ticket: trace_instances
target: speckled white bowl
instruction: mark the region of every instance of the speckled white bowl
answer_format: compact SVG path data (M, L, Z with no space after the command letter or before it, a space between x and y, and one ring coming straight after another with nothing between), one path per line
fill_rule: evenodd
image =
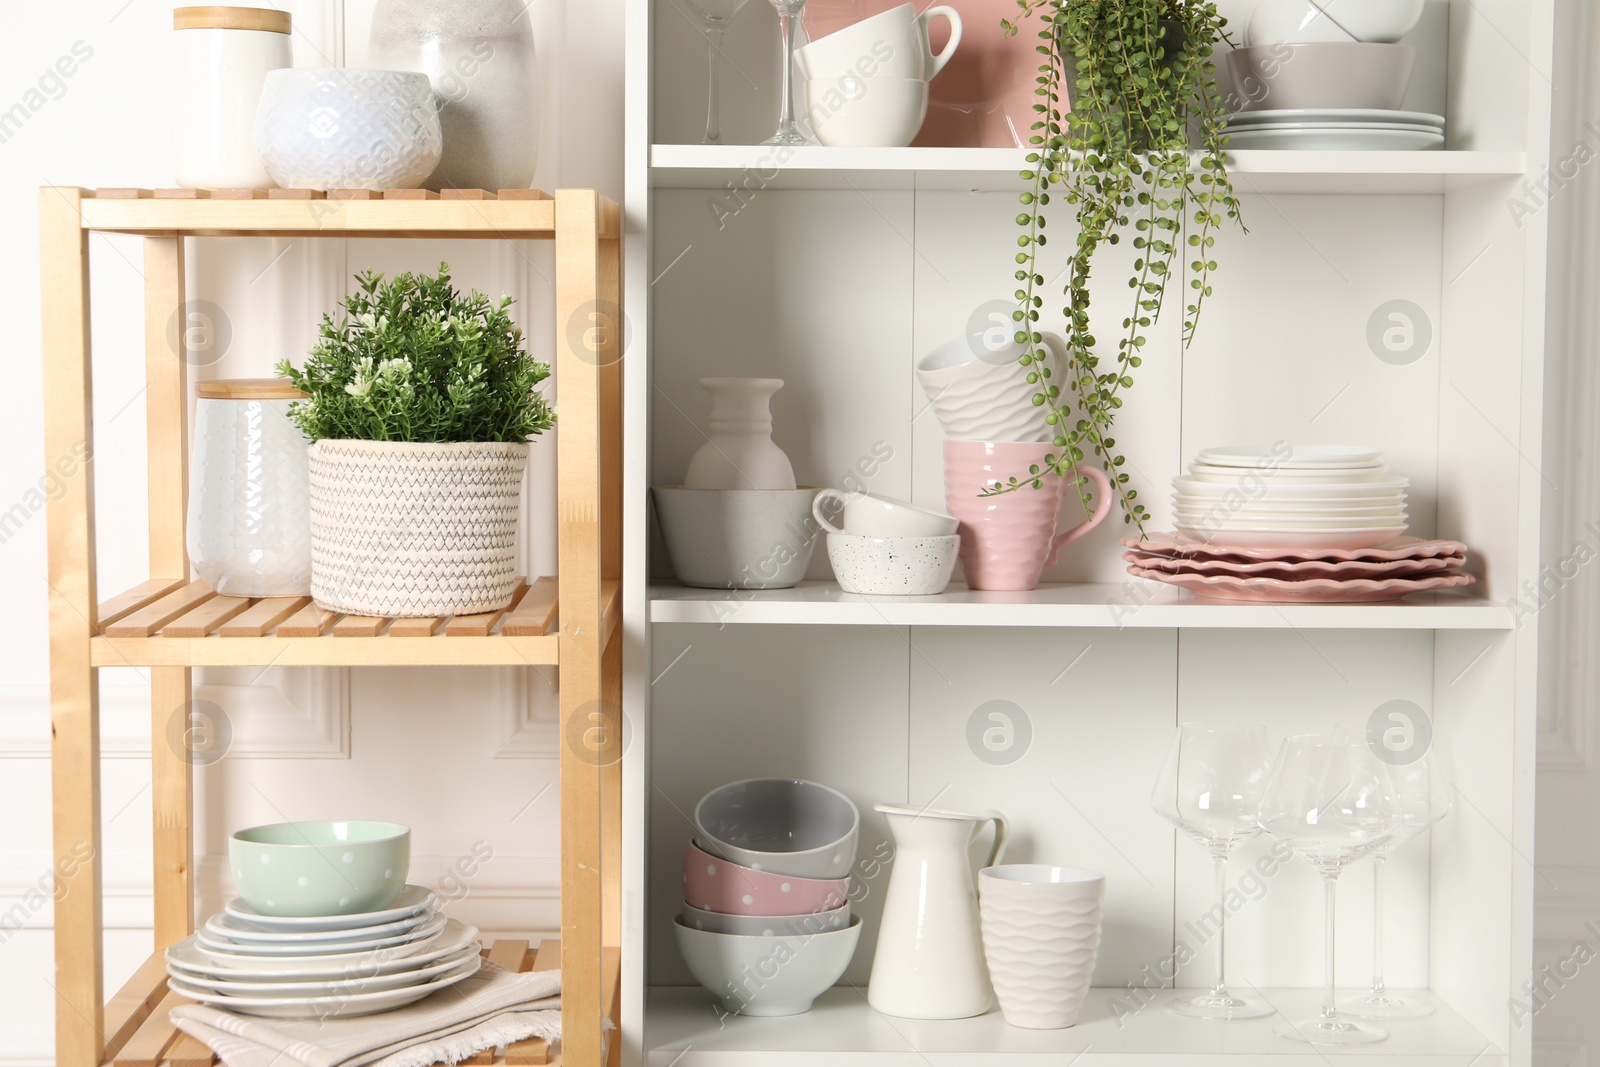
M943 593L951 578L960 547L960 537L956 535L933 537L876 537L831 533L826 536L829 558L841 590L852 594L925 596Z

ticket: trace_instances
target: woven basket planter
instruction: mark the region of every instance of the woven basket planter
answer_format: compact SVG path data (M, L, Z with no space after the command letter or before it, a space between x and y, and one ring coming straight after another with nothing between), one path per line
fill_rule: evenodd
M521 491L529 446L522 442L407 443L357 440L320 440L310 447L310 504L313 600L323 609L359 616L424 617L494 611L508 605L516 584L515 552Z

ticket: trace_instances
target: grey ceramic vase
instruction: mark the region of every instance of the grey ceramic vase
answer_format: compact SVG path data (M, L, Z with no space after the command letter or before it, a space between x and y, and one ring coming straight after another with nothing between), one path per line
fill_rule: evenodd
M518 0L378 0L371 25L369 62L377 68L426 72L438 97L444 156L425 185L429 188L528 188L533 180L539 148L539 91L535 46L529 14Z

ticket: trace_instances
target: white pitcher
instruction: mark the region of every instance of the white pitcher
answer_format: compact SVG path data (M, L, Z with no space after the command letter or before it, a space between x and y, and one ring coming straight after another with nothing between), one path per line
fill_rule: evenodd
M874 808L887 816L896 847L868 990L869 1004L883 1014L916 1019L960 1019L981 1014L992 1008L994 997L983 956L975 880L967 849L986 822L994 822L994 842L985 866L993 866L1003 856L1009 825L999 812L970 813L881 803Z

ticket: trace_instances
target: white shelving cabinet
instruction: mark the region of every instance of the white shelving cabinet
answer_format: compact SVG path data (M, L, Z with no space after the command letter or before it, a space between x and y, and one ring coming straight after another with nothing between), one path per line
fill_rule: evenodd
M1177 721L1263 721L1278 737L1368 717L1394 699L1423 708L1456 772L1460 803L1434 833L1391 859L1385 923L1390 986L1423 989L1440 1007L1428 1020L1390 1022L1389 1041L1338 1056L1371 1065L1531 1065L1531 1023L1515 1006L1531 977L1537 618L1515 602L1540 574L1546 215L1533 195L1548 161L1555 0L1428 0L1409 107L1448 114L1446 151L1422 153L1238 152L1232 170L1250 232L1220 235L1216 289L1192 348L1183 352L1174 309L1154 332L1117 434L1158 529L1168 528L1165 486L1199 447L1246 440L1372 443L1412 480L1412 532L1465 540L1479 581L1466 595L1417 596L1399 604L1262 606L1211 602L1126 577L1114 522L1073 544L1035 592L901 599L840 594L820 548L801 587L750 594L687 589L672 582L648 503L648 486L678 482L707 417L700 376L772 375L788 382L774 399L775 436L806 485L864 482L873 492L942 504L941 433L914 380L915 358L1009 304L1021 149L774 149L758 145L775 115L776 27L768 4L747 4L724 43L724 145L700 145L706 45L675 0L629 0L626 354L625 715L624 1063L638 1067L836 1063L844 1067L931 1065L1313 1063L1319 1052L1274 1037L1269 1019L1216 1026L1170 1016L1158 988L1129 1016L1130 988L1207 985L1216 950L1201 921L1213 903L1209 860L1148 811L1149 788ZM1042 1034L1008 1028L999 1017L924 1024L878 1016L863 996L884 886L881 862L859 873L863 942L845 979L806 1016L764 1020L722 1016L684 970L671 934L688 813L702 792L729 779L769 773L812 777L844 789L864 811L860 855L882 861L893 853L874 801L1001 809L1013 820L1012 860L1082 864L1108 873L1107 918L1094 995L1078 1028ZM1286 1014L1310 1013L1322 973L1320 885L1303 863L1248 881L1228 927L1230 982L1260 988ZM1368 979L1372 913L1367 871L1353 868L1339 896L1339 982L1352 991ZM1379 358L1367 338L1393 301L1407 301L1419 341L1403 358ZM1006 761L980 756L969 732L995 706L1027 725ZM1126 284L1108 256L1094 294L1102 318L1126 315ZM1235 859L1237 877L1267 856L1259 841ZM1251 0L1221 0L1237 25Z

